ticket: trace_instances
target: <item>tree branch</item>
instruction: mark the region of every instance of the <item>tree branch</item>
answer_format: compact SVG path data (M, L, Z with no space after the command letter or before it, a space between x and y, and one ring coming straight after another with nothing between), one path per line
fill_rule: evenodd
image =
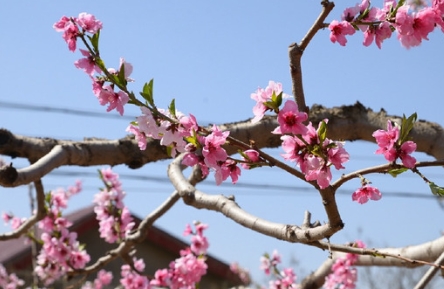
M185 203L199 209L206 209L222 213L223 214L237 223L245 227L260 233L282 240L290 242L308 243L331 236L343 227L342 221L334 223L332 222L312 228L301 228L295 225L283 224L276 223L265 220L250 214L240 208L233 198L228 198L221 195L208 195L198 190L190 183L186 180L182 173L180 165L183 155L176 158L168 167L168 175L175 188L183 199Z
M295 100L298 105L299 110L304 112L309 113L309 109L306 105L303 87L302 75L301 60L304 51L316 33L321 29L325 27L324 22L329 13L331 12L334 7L334 3L327 0L321 2L323 7L322 11L307 33L302 40L299 45L297 43L293 43L290 45L288 50L290 63L290 71L292 82L292 90Z
M324 249L330 249L334 252L333 259L328 259L314 272L305 278L301 284L300 289L312 289L319 288L323 285L325 278L330 272L335 259L342 257L346 253L351 253L360 255L354 265L359 266L390 266L407 267L412 268L424 265L434 266L433 262L441 255L444 250L444 236L434 240L419 245L396 248L383 248L375 249L357 248L343 245L329 244L325 242L313 242L311 245Z
M39 179L34 182L35 190L36 188L37 209L34 215L27 219L20 227L13 231L2 234L0 234L0 241L2 241L21 237L24 234L33 226L39 221L43 219L46 215L45 203L45 196L42 181Z
M438 270L439 268L435 266L433 266L428 269L428 270L414 288L415 289L424 289L426 286L431 280ZM444 263L444 251L438 258L435 262L436 265L438 266L442 266Z
M15 135L4 129L0 129L0 154L27 158L32 162L36 161L48 154L54 147L59 145L61 149L68 151L62 163L58 162L57 165L74 165L81 166L126 164L130 168L138 168L148 163L168 158L165 148L160 145L159 141L149 139L146 151L140 151L134 138L128 137L116 140L87 139L83 141L67 141L45 138L34 138ZM359 103L354 104L356 105L327 108L317 105L312 106L310 114L310 120L315 125L326 118L329 118L328 129L328 137L337 140L362 140L376 142L371 135L376 129L385 129L388 120L400 120L401 117L387 115L385 111L375 112ZM232 137L248 144L253 139L257 148L275 148L281 145L280 135L270 134L278 124L274 117L266 117L260 122L252 124L250 120L222 125L220 129L229 131ZM413 139L417 144L417 151L426 153L433 156L437 159L444 159L444 135L443 128L435 123L423 121L417 121L411 133ZM32 171L40 169L36 163L26 169L17 170L13 167L0 169L0 185L7 187L16 186L31 183L40 174ZM235 147L226 147L228 154L233 154L237 152ZM26 177L20 175L23 170L27 172ZM47 170L55 169L48 166Z

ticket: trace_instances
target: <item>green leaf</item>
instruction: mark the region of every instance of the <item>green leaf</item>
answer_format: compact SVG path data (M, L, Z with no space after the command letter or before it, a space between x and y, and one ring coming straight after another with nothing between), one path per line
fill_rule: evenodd
M97 57L95 60L96 65L103 71L106 70L105 64L103 60L102 59Z
M118 87L120 86L124 86L120 80L120 79L117 75L111 74L109 76L110 80L109 78L110 82L111 82L118 86Z
M417 118L417 114L415 113L412 114L412 115L407 118L404 115L403 117L401 126L400 137L400 144L404 143L408 138L408 136L410 132L413 128L414 124L415 123Z
M145 83L144 88L143 86L143 91L140 93L143 98L148 102L148 104L154 107L153 90L153 79L151 79L149 83Z
M282 102L282 98L283 92L281 92L281 93L277 95L276 100L276 106L279 108L281 106Z
M325 121L322 121L320 124L320 125L318 132L318 136L321 144L322 143L323 143L326 138L327 130L327 125Z
M167 153L167 154L170 158L172 154L171 155L172 151L172 146L168 146L166 147Z
M273 101L269 101L262 103L268 108L274 111L277 111L278 110L278 106L275 105L277 104Z
M127 81L125 75L125 66L126 65L122 64L119 69L118 76L119 80L122 85L123 83L125 87L127 85Z
M388 171L389 174L393 177L394 177L394 178L408 170L407 168L400 168L398 169L393 169Z
M437 196L444 197L444 188L436 185L435 183L431 182L430 181L429 186L430 188L432 193Z
M100 34L100 30L97 30L99 31L92 36L87 35L93 47L94 51L94 53L98 54L99 50L98 45L99 47L99 40Z
M175 103L175 99L172 99L172 100L168 108L171 115L175 118L177 118L176 115Z

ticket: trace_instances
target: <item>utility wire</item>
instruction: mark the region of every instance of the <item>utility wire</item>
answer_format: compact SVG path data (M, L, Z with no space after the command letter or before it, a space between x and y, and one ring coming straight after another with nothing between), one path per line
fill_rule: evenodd
M48 112L55 113L70 114L78 116L82 116L102 118L122 119L131 120L131 121L135 120L135 116L128 116L126 115L122 116L115 114L97 112L81 110L55 107L49 106L42 106L38 105L24 104L8 102L0 101L0 109L6 108L13 109L34 111L41 112Z
M278 195L287 195L292 192L295 196L299 196L301 192L313 193L318 191L312 187L294 186L272 184L241 182L229 187L227 186L218 186L221 190L231 188L241 188L253 190L262 190L273 191L273 196L277 190L282 193ZM408 198L442 200L442 199L431 194L427 194L411 192L387 192L383 191L384 197L399 197ZM128 179L144 181L153 181L163 183L171 183L168 177L156 177L139 175L129 174L119 174L119 177L123 179ZM98 174L91 172L55 171L50 174L52 175L67 176L80 176L97 178ZM143 187L125 187L125 191L134 191L145 192L149 190L152 191L152 188ZM235 194L261 196L269 195L268 193L250 192L240 191ZM352 190L343 189L339 189L336 194L343 195L351 195ZM201 183L201 185L216 187L213 183ZM97 187L92 188L97 190Z

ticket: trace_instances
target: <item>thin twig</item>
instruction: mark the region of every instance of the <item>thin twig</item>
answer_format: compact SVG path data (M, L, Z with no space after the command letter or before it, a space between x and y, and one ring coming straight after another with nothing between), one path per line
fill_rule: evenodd
M425 287L431 280L438 270L439 268L435 266L431 266L433 267L430 267L414 288L415 289L424 289ZM434 264L441 267L441 269L444 262L444 251L435 262Z
M44 203L45 197L43 185L40 179L34 182L36 191L37 201L37 211L14 231L8 232L0 235L0 241L18 238L24 234L30 229L39 221L45 217L46 213Z
M303 87L302 76L301 60L303 52L317 32L325 27L324 22L329 13L331 12L334 7L334 3L329 1L322 1L323 9L318 17L302 40L299 45L296 43L292 43L289 47L290 71L291 76L292 80L292 90L295 100L298 105L299 110L304 112L309 113L309 109L306 104L305 99Z

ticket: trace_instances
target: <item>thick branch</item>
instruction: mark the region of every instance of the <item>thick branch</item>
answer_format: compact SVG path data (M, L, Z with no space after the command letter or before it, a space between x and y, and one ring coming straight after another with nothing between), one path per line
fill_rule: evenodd
M111 141L107 140L89 139L80 142L58 140L46 138L33 138L15 135L6 130L0 129L0 154L16 157L26 157L33 163L48 154L56 145L67 151L67 155L63 162L56 165L74 165L81 166L126 164L131 168L138 168L148 163L168 158L165 150L156 140L149 140L146 151L140 151L136 141L129 137ZM354 105L329 108L317 105L311 107L310 118L314 125L325 118L329 118L328 129L328 137L337 140L358 140L375 141L371 134L378 129L386 129L387 120L400 119L402 118L388 116L385 111L375 112L359 103ZM231 136L246 143L253 139L258 148L267 148L279 147L281 143L280 136L269 133L279 124L273 117L266 117L262 122L252 124L250 120L219 126L223 130L229 130ZM444 159L444 135L442 127L435 123L418 121L411 133L413 140L418 144L417 151L424 152L438 159ZM0 170L0 185L10 187L29 183L36 180L28 176L39 176L39 173L31 173L31 170L40 170L36 163L28 168L27 174L28 178L18 176L23 172L13 168ZM233 155L236 151L236 147L228 147L227 152ZM19 178L20 182L15 180Z
M221 195L208 195L198 190L191 184L187 181L183 175L180 167L181 157L177 157L169 166L168 171L168 176L178 192L186 204L199 209L206 209L219 212L241 225L245 227L266 235L290 242L308 243L332 236L336 232L342 229L343 225L342 221L334 223L330 222L326 224L311 228L303 227L302 228L295 225L283 224L276 223L265 220L250 214L240 208L234 200Z
M434 240L419 245L396 248L382 248L369 250L340 245L328 244L324 242L317 242L316 246L325 249L330 249L337 252L333 254L333 260L329 259L324 262L317 270L303 280L300 289L312 289L319 288L323 285L325 278L331 271L331 267L335 259L342 257L344 253L367 254L369 255L360 255L355 264L357 266L390 266L407 267L411 268L424 265L424 262L431 263L435 261L440 256L444 250L444 236ZM376 251L388 257L374 257L372 251Z

